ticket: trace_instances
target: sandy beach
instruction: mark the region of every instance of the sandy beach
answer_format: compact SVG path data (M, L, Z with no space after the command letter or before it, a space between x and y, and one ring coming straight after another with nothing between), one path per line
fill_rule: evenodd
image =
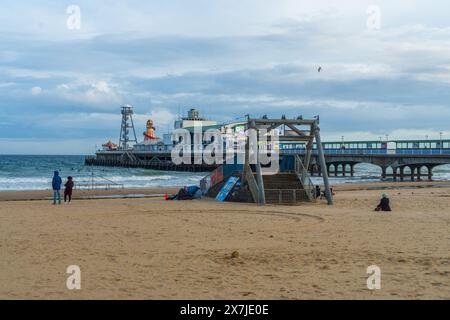
M181 201L166 201L161 197L129 199L103 199L83 200L79 197L70 205L52 206L47 198L50 194L45 191L0 193L0 299L38 299L402 299L450 299L450 186L446 183L421 183L353 185L338 186L334 206L328 206L323 202L293 206L257 206L252 204L222 203L211 200ZM81 270L81 290L67 290L66 285L66 267L77 264ZM376 264L381 270L381 290L368 291L366 268ZM373 212L381 192L389 192L393 209L391 213ZM123 194L161 194L166 190L122 190Z

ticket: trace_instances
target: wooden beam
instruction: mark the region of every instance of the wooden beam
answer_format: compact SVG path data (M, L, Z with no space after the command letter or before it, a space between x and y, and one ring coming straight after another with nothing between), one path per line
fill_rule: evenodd
M306 136L305 131L300 130L293 125L291 124L287 124L287 125L290 129L298 134L298 135L303 137Z
M311 136L303 136L305 137L297 136L278 136L278 138L280 142L288 141L309 142L311 140Z
M267 125L280 124L280 125L284 124L289 125L287 124L298 125L306 125L310 126L314 124L317 120L306 120L286 119L250 119L249 122L253 121L257 125Z
M273 124L269 126L269 127L265 130L270 131L282 125L283 124L275 123L277 124Z

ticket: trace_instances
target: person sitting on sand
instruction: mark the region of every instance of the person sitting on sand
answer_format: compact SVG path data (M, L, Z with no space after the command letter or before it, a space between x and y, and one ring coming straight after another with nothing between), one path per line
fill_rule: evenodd
M376 208L375 211L391 211L389 198L387 194L383 192L380 202Z
M67 182L65 183L64 200L65 204L67 202L67 198L68 198L68 202L70 205L72 197L72 192L74 185L73 179L70 175L67 179Z
M61 197L60 192L62 181L61 176L60 178L59 173L58 171L54 171L54 175L52 181L52 188L54 192L54 200L53 205L56 205L56 201L58 198L58 203L61 204Z
M186 186L179 190L179 191L176 195L168 197L167 196L167 200L190 200L197 199L201 197L201 193L199 193L200 188L197 186Z
M185 187L181 188L177 194L169 197L168 196L168 200L191 200L193 199L192 195L188 192L186 185Z

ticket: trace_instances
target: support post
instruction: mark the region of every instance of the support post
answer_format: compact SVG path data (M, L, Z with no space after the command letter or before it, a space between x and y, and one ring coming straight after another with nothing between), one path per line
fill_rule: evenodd
M432 172L433 168L432 166L428 166L428 180L431 181L432 181L432 174L433 176Z
M393 169L393 180L396 181L397 179L397 172L398 168L396 167L391 168Z
M243 170L241 178L241 185L243 186L246 180L247 171L250 165L249 162L249 137L247 137L246 140L245 146L244 163Z
M311 159L313 148L313 140L311 139L306 146L306 150L304 166L305 166L306 171L308 171L311 164Z
M264 185L260 160L259 142L259 131L256 126L255 122L252 119L250 126L251 129L255 130L256 138L256 144L252 146L257 150L253 150L256 152L256 164L255 164L257 180L258 190L258 204L261 205L265 205L265 194Z
M421 181L421 166L418 166L417 169L417 181Z
M404 181L404 168L406 167L402 166L404 167L400 167L400 180L403 181Z
M386 173L387 168L386 167L382 167L382 179L386 179L387 174Z
M415 168L414 166L410 166L411 174L411 181L412 181L416 180L414 179L415 173Z
M249 166L250 165L245 165L248 167L246 171L245 169L246 175L246 180L250 191L255 203L259 203L259 194L258 187L251 169Z
M351 177L354 177L354 164L350 164L350 171Z
M257 158L257 164L255 165L256 169L257 178L258 188L258 193L259 205L265 205L265 197L264 184L263 180L262 175L261 165L259 161L259 155Z
M323 182L324 180L325 194L327 199L328 205L332 205L333 203L333 197L331 192L328 178L327 167L321 141L320 133L320 129L317 124L317 122L313 123L314 129L314 133L318 151L318 156L320 164L322 170Z

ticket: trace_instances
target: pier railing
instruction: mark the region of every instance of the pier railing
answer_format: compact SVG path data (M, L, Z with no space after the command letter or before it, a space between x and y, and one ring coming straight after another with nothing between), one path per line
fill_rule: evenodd
M428 149L390 149L344 149L338 150L336 149L332 150L328 150L324 150L325 155L382 155L411 155L415 156L426 155L432 156L445 155L450 155L450 150ZM301 154L301 155L305 154L305 150L301 149L280 149L280 153L283 154L290 155ZM317 150L313 150L313 154L317 155Z

